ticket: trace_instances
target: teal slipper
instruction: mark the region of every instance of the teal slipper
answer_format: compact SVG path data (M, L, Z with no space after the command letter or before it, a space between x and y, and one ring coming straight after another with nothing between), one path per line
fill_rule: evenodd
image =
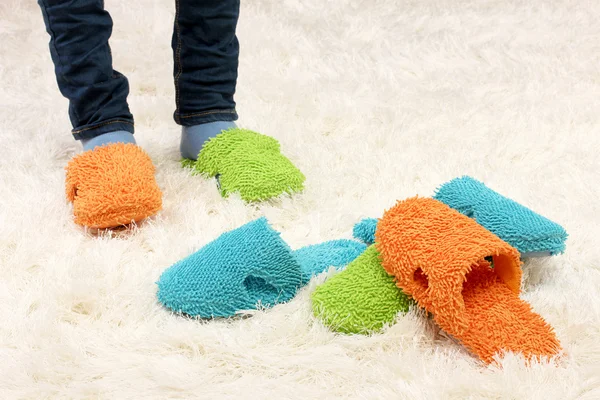
M348 240L332 241L292 251L276 231L271 228L265 218L260 218L232 231L225 233L193 254L178 262L163 272L158 281L158 301L175 312L203 318L222 317L230 317L241 311L263 307L267 308L288 301L294 297L298 289L307 283L313 275L321 272L330 266L343 267L359 255L366 248L364 244Z
M345 240L343 239L330 241L314 245L307 246L294 251L294 255L302 267L302 283L307 284L313 276L316 276L331 266L335 267L338 269L347 265L361 254L368 247L364 244L353 240Z
M524 258L534 256L549 256L564 253L566 246L567 233L563 227L520 204L499 194L473 178L467 176L457 178L441 186L434 195L434 199L441 201L465 215L474 219L481 225L518 250Z
M464 214L474 219L481 225L518 250L523 258L555 255L564 252L568 235L563 227L512 200L507 198L488 188L482 183L472 178L466 176L461 178L457 178L441 186L437 191L434 198ZM354 237L369 245L373 243L378 220L373 218L365 218L354 226Z

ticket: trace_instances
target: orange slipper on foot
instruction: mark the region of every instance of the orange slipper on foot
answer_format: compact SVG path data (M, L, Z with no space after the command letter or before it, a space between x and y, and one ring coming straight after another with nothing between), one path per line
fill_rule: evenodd
M156 182L154 175L155 168L150 158L140 147L133 144L116 143L96 148L77 155L69 163L66 168L66 195L68 200L73 203L73 209L76 223L85 226L93 228L111 228L139 221L153 215L161 209L162 203L162 194Z
M560 345L552 329L541 316L533 312L530 305L519 298L521 274L520 256L517 250L474 221L436 200L428 198L413 198L399 203L384 214L377 227L376 244L381 254L383 267L397 279L396 283L405 293L413 297L420 306L432 313L437 324L485 362L491 362L496 353L507 351L522 353L527 359L556 355L560 350Z

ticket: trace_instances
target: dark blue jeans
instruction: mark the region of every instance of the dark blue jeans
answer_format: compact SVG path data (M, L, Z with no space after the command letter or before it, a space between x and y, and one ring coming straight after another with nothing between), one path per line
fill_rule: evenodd
M104 7L104 0L39 0L47 30L50 36L50 50L60 91L69 101L69 113L73 128L72 133L76 139L88 139L104 133L119 130L134 131L134 122L127 103L129 88L127 77L113 69L111 52L108 42L112 32L112 19ZM239 45L235 32L239 14L240 0L176 0L176 12L172 42L174 58L174 77L176 97L176 107L174 118L178 124L186 126L215 121L232 121L237 119L234 98L237 77Z

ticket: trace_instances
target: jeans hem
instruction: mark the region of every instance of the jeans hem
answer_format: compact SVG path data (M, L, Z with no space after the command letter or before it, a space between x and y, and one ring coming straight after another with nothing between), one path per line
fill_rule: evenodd
M72 134L76 140L90 139L108 132L121 131L126 131L134 134L134 126L133 121L119 118L79 127L72 130Z
M210 110L194 113L182 114L175 112L174 117L176 123L183 126L192 126L205 123L220 121L235 121L238 119L238 115L235 109L227 109L225 110Z

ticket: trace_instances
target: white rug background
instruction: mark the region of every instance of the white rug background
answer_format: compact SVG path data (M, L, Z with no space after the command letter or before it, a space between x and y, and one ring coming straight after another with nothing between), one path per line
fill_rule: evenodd
M238 33L242 48L237 99L241 125L277 137L286 153L308 177L305 193L252 208L236 198L221 199L213 182L191 176L179 167L178 128L172 120L174 99L170 42L174 9L173 0L105 0L115 22L112 44L115 68L128 76L131 86L130 105L136 119L136 138L156 162L158 183L164 192L164 210L153 220L127 232L97 237L73 225L64 194L64 166L81 147L71 138L66 103L57 90L41 13L34 1L1 0L0 17L0 399L76 398L80 399L255 398L306 399L326 398L403 399L600 399L600 205L600 8L597 1L315 0L243 0ZM509 355L496 366L483 366L413 311L382 334L369 337L337 335L328 331L311 316L309 295L326 276L315 278L292 302L243 320L201 322L172 315L157 303L155 282L164 269L220 234L264 214L293 248L351 235L352 225L364 216L378 217L397 200L416 195L430 196L437 185L462 174L474 176L500 192L563 224L571 235L565 256L529 261L524 266L523 297L554 326L567 354L555 365L526 366L517 356Z

